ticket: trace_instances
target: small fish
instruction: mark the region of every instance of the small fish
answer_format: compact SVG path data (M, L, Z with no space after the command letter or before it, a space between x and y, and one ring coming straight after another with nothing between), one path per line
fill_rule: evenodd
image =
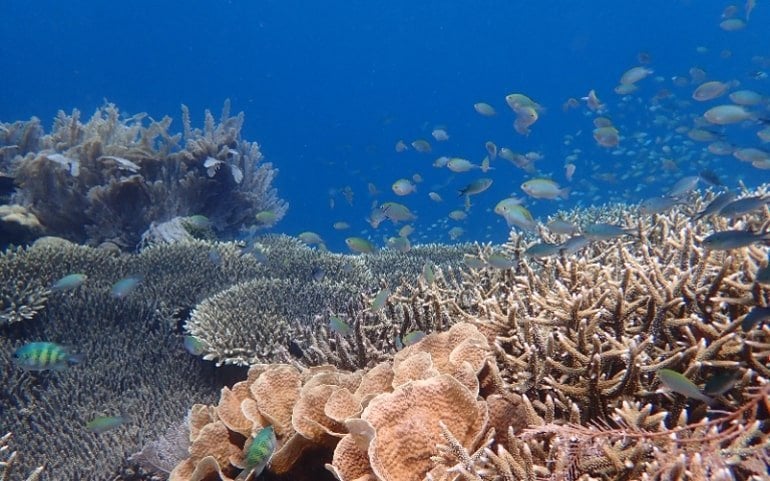
M646 199L639 204L639 212L644 215L659 214L667 211L682 202L672 196L660 196Z
M324 244L323 239L316 232L306 231L299 234L298 237L301 241L308 245L315 245Z
M195 336L191 335L185 335L183 342L184 347L187 352L195 356L200 356L205 352L205 348L201 340Z
M351 332L351 327L344 321L340 317L336 316L329 316L329 326L330 330L344 336Z
M567 235L571 235L578 231L578 227L569 222L559 219L555 219L551 221L545 226L554 234Z
M714 375L705 383L703 393L709 396L716 396L721 395L732 389L739 379L740 379L741 375L740 371L736 370L723 370Z
M408 238L400 236L396 237L389 237L386 242L387 248L398 252L408 252L411 248L411 244Z
M564 249L562 244L554 244L543 242L540 243L537 243L530 246L524 251L523 255L528 257L539 258L554 256Z
M605 223L595 223L586 226L584 229L584 233L585 237L592 239L606 240L626 235L635 235L635 231L632 229L628 229L617 225Z
M80 273L73 273L65 276L56 281L51 287L51 291L57 292L60 291L72 290L80 286L87 280L87 275Z
M491 254L486 260L486 264L494 268L503 270L511 268L516 265L514 261L501 254Z
M469 254L463 254L463 263L468 267L472 269L482 269L486 267L486 262L477 256Z
M445 129L441 128L435 128L431 133L431 134L435 140L440 141L446 141L450 139L449 135Z
M255 216L255 218L261 225L270 225L274 224L277 220L277 215L274 211L270 210L259 211Z
M253 473L253 479L257 478L268 464L275 450L277 442L273 426L268 426L263 428L254 436L245 450L243 462L243 470L235 479L235 481L244 481Z
M752 196L735 200L723 206L718 213L720 217L733 218L752 212L761 208L770 201L770 197L764 196Z
M314 281L319 282L323 280L326 274L325 270L319 266L315 266L311 271L311 276Z
M130 422L129 418L123 415L118 415L116 416L97 416L86 424L86 429L93 433L100 434L114 429L126 423Z
M426 261L423 265L422 271L422 275L427 284L430 285L434 283L435 279L435 272L433 264L429 261Z
M377 293L375 297L372 301L370 306L371 312L377 312L383 308L391 293L390 289L384 288Z
M451 240L455 240L462 236L465 232L464 229L458 226L452 227L454 228L449 229L448 234Z
M678 197L683 196L694 190L697 186L700 180L700 176L688 176L682 178L675 183L671 188L668 193L668 197Z
M705 217L716 214L724 207L733 201L736 195L733 191L726 191L716 196L701 212L699 212L693 217L693 221L697 221Z
M537 199L548 199L550 200L560 198L565 199L568 195L570 191L570 188L561 188L557 183L552 180L544 178L537 178L526 181L521 185L521 189L528 195Z
M417 330L408 333L402 337L403 342L404 346L410 346L418 342L423 339L427 335L423 331Z
M431 146L429 142L423 139L419 139L411 142L411 146L415 149L414 150L420 153L428 153L432 150Z
M212 224L208 217L203 215L197 214L189 216L184 219L188 224L195 228L202 229L206 229L210 228Z
M130 295L132 291L136 288L141 281L141 276L129 276L115 282L111 288L110 293L112 297L118 299L122 299Z
M466 172L472 169L479 168L481 167L473 163L466 159L456 157L450 158L447 162L446 167L453 172L458 173Z
M457 209L459 210L454 210L449 213L448 217L453 220L460 221L464 220L467 218L467 214L465 211L461 210Z
M72 364L77 364L83 360L82 354L75 354L71 353L69 348L52 342L32 342L24 345L15 350L12 356L14 363L22 369L32 371L40 371L53 370L60 371L65 369Z
M439 194L435 192L429 192L428 195L431 200L435 202L442 202L443 200Z
M570 238L563 243L559 245L559 252L566 254L572 254L585 247L590 243L590 239L587 236L577 235Z
M756 325L766 321L770 318L770 307L755 306L748 312L742 321L741 326L743 331L747 332L754 328Z
M374 245L369 240L359 237L349 237L344 240L349 249L355 253L363 253L370 254L374 253L376 249Z
M392 184L392 190L396 195L401 196L405 196L410 194L416 191L416 186L410 179L399 179Z
M404 222L413 222L417 217L411 212L407 206L394 202L386 202L380 205L380 209L386 217L394 223L403 221Z
M702 240L701 243L703 247L709 250L730 250L745 247L755 243L770 240L770 232L765 232L757 233L745 230L726 230L713 233Z
M661 369L656 373L661 382L670 390L684 396L704 402L709 405L715 404L715 400L712 398L702 393L695 384L680 373L669 369Z
M496 114L495 110L492 106L487 103L483 102L479 102L474 104L474 110L481 115L486 117L490 117Z
M350 224L346 222L342 221L338 221L333 224L333 229L338 230L346 230L350 228Z
M468 195L474 195L483 192L489 188L492 184L494 180L487 178L480 178L470 183L466 186L459 190L459 196Z
M753 115L742 106L740 105L726 104L714 107L706 111L703 116L707 122L718 125L727 125L742 122L753 118Z

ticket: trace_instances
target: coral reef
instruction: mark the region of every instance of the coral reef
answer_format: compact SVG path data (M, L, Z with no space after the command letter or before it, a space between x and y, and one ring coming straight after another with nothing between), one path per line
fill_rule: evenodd
M19 456L18 451L9 451L10 447L10 440L13 434L9 432L0 437L0 456L5 459L0 462L0 481L8 481L13 473L14 466ZM39 466L32 471L25 479L28 481L36 481L40 476L44 469L44 466Z
M271 185L278 170L263 160L257 144L240 138L244 115L230 116L228 100L218 124L207 110L203 129L192 129L188 109L183 106L183 134L169 134L171 117L145 122L145 113L124 118L112 103L97 110L88 121L82 122L78 110L69 115L59 111L51 134L44 134L37 120L2 125L2 169L12 174L19 188L11 200L31 211L49 235L57 235L76 242L97 245L107 241L129 250L134 249L152 223L165 222L179 216L206 215L217 235L228 237L247 227L266 227L281 219L288 207ZM255 214L269 210L275 222L256 226Z
M633 228L634 236L592 241L580 251L535 260L523 255L527 241L514 233L501 250L517 262L512 268L445 269L433 283L421 278L411 292L397 286L382 308L372 309L369 296L347 315L355 341L341 345L339 333L326 330L315 334L313 349L336 348L339 360L356 359L359 345L378 352L362 364L342 363L350 370L263 365L253 367L247 380L221 395L219 406L201 409L215 437L190 435L196 454L178 466L173 479L229 479L239 471L230 461L240 456L247 437L266 424L280 426L279 447L267 472L287 476L287 452L294 456L291 466L332 457L329 467L338 479L524 480L549 479L764 479L770 454L767 419L770 372L766 365L770 344L770 325L744 321L751 311L768 307L770 292L766 283L757 281L757 272L768 265L767 247L756 245L723 251L706 249L700 241L715 231L731 229L765 231L770 221L767 207L730 221L717 217L695 223L690 218L713 198L693 196L689 207L676 208L664 215L642 216L634 210L617 206L593 213L581 225L598 221L620 223ZM393 314L401 306L430 306L439 331L397 352L398 346L382 349L367 339L376 324L365 319L391 319L379 326L389 339L397 320L410 319L420 308ZM279 416L270 414L252 388L266 371L293 369ZM658 375L662 368L682 374L687 386L666 386ZM386 379L362 396L359 391L367 378ZM478 258L489 259L491 251L482 247Z

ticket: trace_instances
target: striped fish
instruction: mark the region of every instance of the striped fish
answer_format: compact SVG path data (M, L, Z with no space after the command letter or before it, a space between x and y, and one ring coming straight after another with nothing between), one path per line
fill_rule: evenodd
M33 371L58 370L66 369L71 364L75 364L82 361L83 356L79 354L74 354L70 352L69 348L52 342L32 342L19 347L13 354L13 362L22 369Z

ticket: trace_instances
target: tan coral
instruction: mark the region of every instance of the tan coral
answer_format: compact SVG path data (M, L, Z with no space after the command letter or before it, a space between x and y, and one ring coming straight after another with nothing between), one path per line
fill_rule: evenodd
M301 373L297 368L287 365L274 365L266 367L250 385L250 393L256 401L256 405L259 412L273 426L278 437L289 436L293 431L291 417L293 408L300 394L301 382ZM250 374L254 368L249 370Z
M249 387L246 382L237 382L232 389L225 387L221 389L220 400L216 408L216 411L219 418L230 430L241 434L246 437L251 435L253 428L253 421L244 416L242 409L242 401L249 399L250 393Z
M476 396L465 386L449 375L441 375L429 379L413 381L398 387L391 393L383 394L372 399L362 415L362 419L370 423L376 431L376 436L369 446L368 452L373 472L383 481L421 481L427 472L433 468L431 457L437 453L436 445L442 440L439 421L443 421L464 447L473 448L483 433L487 420L486 402L476 400Z

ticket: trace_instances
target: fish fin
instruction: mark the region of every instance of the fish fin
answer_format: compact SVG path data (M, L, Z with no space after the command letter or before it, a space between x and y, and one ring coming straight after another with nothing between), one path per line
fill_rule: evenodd
M68 364L78 364L84 361L85 359L85 355L81 353L75 353L73 354L69 354L67 361Z
M562 199L567 199L571 191L571 187L567 187L560 189L557 197L561 198Z

